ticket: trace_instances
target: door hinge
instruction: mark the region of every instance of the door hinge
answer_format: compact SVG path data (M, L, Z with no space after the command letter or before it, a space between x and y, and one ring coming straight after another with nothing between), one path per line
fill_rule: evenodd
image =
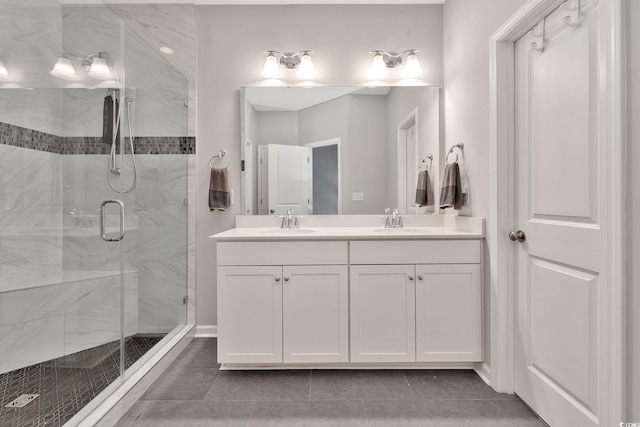
M241 172L245 171L245 160L241 160Z
M188 296L184 296L183 299L183 304L187 304L188 302Z

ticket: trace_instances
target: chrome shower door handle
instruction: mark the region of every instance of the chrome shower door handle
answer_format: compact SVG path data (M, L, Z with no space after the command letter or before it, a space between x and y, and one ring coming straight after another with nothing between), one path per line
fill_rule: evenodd
M124 237L124 204L122 201L113 199L115 200L106 200L101 203L100 208L100 230L101 238L106 241L111 242L121 241ZM120 213L120 235L116 238L110 238L106 236L105 228L105 218L104 209L106 205L111 203L118 204Z

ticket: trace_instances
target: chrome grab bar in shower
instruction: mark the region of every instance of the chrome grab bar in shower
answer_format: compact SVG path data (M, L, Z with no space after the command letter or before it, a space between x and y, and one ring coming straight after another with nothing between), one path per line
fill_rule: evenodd
M100 228L101 238L106 241L111 242L121 241L124 237L124 204L122 201L113 199L115 200L106 200L101 203L100 208ZM119 204L120 216L120 235L116 238L110 238L106 236L105 229L105 222L104 207L108 204L112 203Z

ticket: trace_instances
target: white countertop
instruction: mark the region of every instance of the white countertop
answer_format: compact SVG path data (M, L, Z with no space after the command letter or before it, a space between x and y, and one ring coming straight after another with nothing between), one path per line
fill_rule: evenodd
M484 225L484 219L480 218L461 217L440 215L423 220L416 218L405 221L405 228L384 228L384 222L377 226L378 220L372 221L370 216L352 216L351 224L346 223L342 218L338 222L341 226L331 226L325 217L321 225L315 224L311 220L309 225L304 224L298 229L279 228L277 219L266 224L264 218L239 217L235 222L244 225L210 236L215 241L252 241L275 240L307 241L312 240L403 240L448 239L481 239L485 238ZM363 226L353 225L362 224Z

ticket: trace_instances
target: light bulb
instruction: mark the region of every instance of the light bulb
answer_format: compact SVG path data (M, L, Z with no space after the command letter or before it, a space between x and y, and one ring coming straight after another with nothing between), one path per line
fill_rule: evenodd
M306 51L301 57L301 61L298 68L297 75L299 78L306 79L315 77L316 73L310 56Z
M404 77L410 78L420 75L423 71L418 60L416 53L412 51L407 57L407 61L404 68Z
M387 68L384 62L383 55L381 52L377 52L373 58L371 68L371 73L372 77L377 78L386 76L388 72Z
M66 58L60 57L57 61L50 73L52 76L66 80L76 80L77 76L74 68L71 61Z
M104 59L99 57L95 57L92 61L90 69L88 73L90 77L101 80L112 80L113 76L109 67Z
M263 76L269 78L279 78L281 74L279 68L277 59L273 53L274 52L270 52L266 59L262 73Z
M0 80L2 80L6 81L10 79L8 71L4 62L4 60L0 59Z

